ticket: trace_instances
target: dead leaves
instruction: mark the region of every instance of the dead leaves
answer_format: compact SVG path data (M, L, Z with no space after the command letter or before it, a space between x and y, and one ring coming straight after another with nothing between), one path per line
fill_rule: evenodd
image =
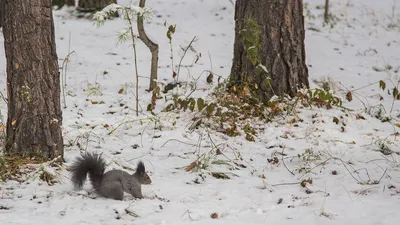
M379 83L379 87L383 90L385 90L386 87L386 83L382 80L380 80Z
M353 100L352 93L349 91L346 95L346 99L350 102Z
M211 174L214 178L219 179L230 179L230 177L224 173L220 172L212 172Z
M200 162L196 161L193 162L188 166L185 168L186 173L187 172L191 171L195 168L200 166Z
M101 101L92 100L90 99L86 99L86 101L92 102L90 103L94 105L99 104L105 104L105 102L101 100Z

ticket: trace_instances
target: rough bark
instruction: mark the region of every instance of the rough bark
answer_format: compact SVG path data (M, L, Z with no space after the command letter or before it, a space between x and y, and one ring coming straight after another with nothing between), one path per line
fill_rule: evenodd
M2 27L4 22L4 15L5 11L4 10L5 2L4 0L0 0L0 27Z
M79 0L77 9L78 11L87 12L92 12L101 10L108 5L112 3L116 3L116 0Z
M7 0L5 4L4 42L7 65L8 116L7 121L5 150L8 155L20 155L28 157L52 158L63 155L63 141L61 128L62 124L62 113L60 105L60 77L57 58L51 0Z
M232 68L230 77L232 81L231 85L247 83L251 91L263 101L267 101L275 94L281 96L284 94L295 95L298 88L304 86L309 86L308 77L308 70L305 63L305 51L304 40L305 36L303 10L303 0L267 0L263 1L255 0L237 0L235 11L235 30L234 55ZM248 26L252 21L258 26L259 38L258 43L252 43L256 48L249 46L249 41L246 40L245 34L251 30ZM260 63L266 67L267 72L262 72L262 67L258 66ZM253 51L252 61L249 56L249 51ZM268 81L268 76L271 80L270 84ZM254 34L258 32L250 32Z
M159 46L150 39L148 37L144 29L144 23L143 18L138 16L137 21L137 23L139 35L140 40L142 40L144 44L148 47L151 52L152 56L151 67L150 82L148 91L152 91L156 86L156 82L153 80L156 80L158 76L157 74L158 68L158 60ZM143 8L145 5L146 0L140 0L139 6Z

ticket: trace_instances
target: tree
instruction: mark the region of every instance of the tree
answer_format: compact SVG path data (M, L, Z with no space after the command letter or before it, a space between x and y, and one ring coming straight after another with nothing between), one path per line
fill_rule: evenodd
M4 5L4 0L0 0L0 26L1 28L3 23L4 17L4 9L5 3Z
M144 26L144 20L143 16L138 16L137 19L137 24L139 36L140 40L148 47L151 53L152 57L151 63L150 82L149 89L147 90L151 91L155 88L157 84L155 80L157 80L158 74L158 60L159 46L148 37L145 31ZM140 0L139 5L139 7L144 8L145 6L146 0Z
M57 8L60 8L64 6L64 5L71 6L75 6L75 0L52 0L52 4L53 6L55 5L59 7Z
M65 4L69 6L75 6L75 0L65 0Z
M3 31L5 41L4 43L7 66L8 113L5 146L5 152L10 155L32 156L48 159L63 155L63 141L61 128L62 122L62 113L60 105L60 77L57 58L51 0L7 0L5 4L5 17Z
M102 9L110 4L118 2L115 0L79 0L78 2L78 6L77 10L79 11L88 12L92 12L102 10Z
M308 70L305 63L305 53L304 40L305 36L303 10L303 0L267 0L263 1L255 0L237 0L235 11L235 30L234 55L230 78L230 86L246 87L256 96L261 100L265 102L269 100L274 94L281 96L286 93L293 97L296 93L298 88L304 86L309 87L308 76Z

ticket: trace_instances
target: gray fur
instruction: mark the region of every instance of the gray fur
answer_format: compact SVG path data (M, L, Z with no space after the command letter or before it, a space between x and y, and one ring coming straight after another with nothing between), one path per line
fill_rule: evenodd
M144 165L140 160L136 172L132 175L122 170L111 170L105 173L105 163L101 156L97 154L86 153L81 156L83 157L78 157L71 167L72 177L72 181L76 187L81 189L86 179L87 173L89 173L89 177L92 185L96 191L96 192L105 197L117 200L122 200L125 192L130 194L136 198L143 198L141 190L141 183L140 178L145 175L145 169Z

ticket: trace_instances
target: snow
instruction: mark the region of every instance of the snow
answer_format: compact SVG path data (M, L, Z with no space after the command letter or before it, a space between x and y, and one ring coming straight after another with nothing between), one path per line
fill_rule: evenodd
M264 130L256 136L256 142L247 142L243 136L229 137L209 129L189 130L194 113L161 113L153 118L144 112L152 94L145 92L149 82L151 55L144 45L138 41L138 57L140 80L140 104L144 111L136 118L135 111L133 51L128 43L117 44L117 33L127 25L120 19L108 21L101 27L95 26L92 21L71 17L68 7L54 13L57 48L60 66L70 51L76 51L70 57L67 74L66 101L67 107L63 112L63 123L66 167L83 150L102 152L110 168L134 170L138 159L143 160L153 183L141 186L146 199L136 200L127 195L123 202L98 197L88 184L79 192L73 190L67 169L56 171L47 166L48 170L56 175L60 183L50 186L39 179L37 172L30 175L25 183L10 181L0 184L0 221L4 224L142 224L150 225L167 224L227 224L231 225L254 224L338 224L391 225L399 223L400 185L399 127L400 103L379 88L379 80L384 80L389 89L398 84L400 63L400 0L382 0L343 0L331 1L331 13L339 18L336 24L323 26L323 0L307 0L305 9L307 62L312 89L321 81L326 81L343 100L344 106L352 111L335 108L328 110L320 108L298 109L298 116L303 122L289 123L290 117L281 117L268 124L256 124ZM188 70L182 68L180 79L190 81L206 70L228 78L232 61L234 34L234 8L228 0L165 1L147 1L147 6L155 12L152 20L145 23L146 32L160 45L158 80L166 83L172 81L169 39L166 35L168 25L178 25L172 39L175 66L181 57L180 46L187 46L195 35L200 39L193 46L203 56ZM244 158L236 161L247 168L233 169L225 164L215 165L201 172L186 172L184 168L197 159L197 154L210 153L214 142L226 156L215 156L221 160ZM385 109L383 116L391 116L392 121L383 123L366 112L376 112L378 105ZM5 96L5 57L0 57L0 87ZM231 179L226 180L213 178L209 171L226 173ZM182 65L191 65L196 53L188 51ZM208 88L204 74L198 81L198 88ZM397 153L385 155L380 152L382 145ZM156 112L167 106L162 99L157 101ZM6 104L0 100L1 114L5 122ZM354 101L348 102L344 97L351 89ZM312 178L312 183L302 187L299 182ZM211 91L200 90L193 95L204 96ZM382 68L391 65L391 70L375 71L373 67ZM279 160L278 164L266 161L275 157ZM302 168L312 169L310 173L298 172ZM139 218L126 213L125 209L135 213ZM339 118L339 125L332 122L333 117ZM218 213L218 219L210 218L212 213ZM341 132L341 124L346 123L345 132ZM118 4L125 5L130 2L120 0ZM0 52L4 55L4 46L0 44ZM105 102L92 105L91 101ZM122 94L117 94L123 88Z

